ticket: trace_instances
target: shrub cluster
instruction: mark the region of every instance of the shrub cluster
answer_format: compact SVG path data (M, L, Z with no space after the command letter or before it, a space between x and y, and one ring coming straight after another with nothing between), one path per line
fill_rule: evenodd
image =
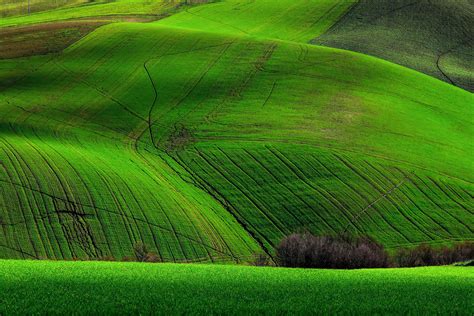
M155 253L149 252L146 246L143 242L136 242L133 247L134 252L136 261L141 262L160 262L159 258Z
M277 248L276 254L280 265L286 267L319 268L347 269L368 268L377 268L388 267L389 259L388 255L382 245L368 237L332 236L315 236L306 232L305 234L293 234L283 239Z
M474 259L474 242L465 242L456 244L451 247L444 246L444 247L433 248L431 245L423 244L411 249L401 249L397 251L393 257L394 266L403 267L411 267L424 266L445 265L457 262L466 261Z
M315 236L308 233L303 234L293 234L284 238L276 249L277 260L280 265L286 267L319 268L346 269L394 267L411 267L441 265L446 265L474 259L474 242L465 242L456 244L450 247L445 246L435 248L425 243L410 249L399 249L390 258L381 244L366 236L355 237L347 236Z

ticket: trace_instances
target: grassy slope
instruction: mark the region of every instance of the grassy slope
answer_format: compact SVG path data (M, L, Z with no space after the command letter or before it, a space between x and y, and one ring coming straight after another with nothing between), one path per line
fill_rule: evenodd
M23 15L28 15L28 3L30 6L30 13L34 13L44 11L66 7L71 6L79 5L88 2L88 0L60 0L62 1L54 0L0 0L0 15L2 18Z
M0 313L99 314L109 313L132 314L206 314L211 310L217 314L332 314L446 314L467 315L474 307L472 283L474 279L474 268L445 267L406 269L391 269L346 271L287 269L245 267L240 266L151 264L123 263L0 261Z
M392 0L376 1L362 0L328 32L316 39L313 43L356 51L380 57L417 70L454 84L469 91L474 92L474 68L472 63L474 47L474 5L472 1L464 0L431 1L425 0Z
M337 21L340 16L349 9L355 0L297 0L289 2L284 0L274 1L269 0L247 1L228 0L184 10L186 11L160 22L160 24L169 26L196 29L204 31L244 35L300 42L306 42L325 31Z
M115 24L98 29L61 55L17 62L32 71L15 72L15 61L3 61L0 67L8 70L2 73L9 83L0 91L1 175L0 211L2 231L0 235L1 257L37 257L60 258L109 255L119 257L131 254L132 243L140 239L167 261L246 258L260 247L270 250L284 234L303 229L319 232L350 230L370 233L390 247L421 242L441 242L473 238L472 165L469 160L472 149L472 95L428 76L364 55L288 41L306 40L329 27L327 20L318 18L315 24L294 17L294 11L288 11L289 17L275 19L289 24L276 40L264 39L272 35L272 9L267 17L260 2L248 4L239 27L256 35L250 37L226 27L216 28L218 12L232 12L237 3L231 1L198 7L154 24ZM298 11L328 11L328 2L301 2ZM361 211L374 201L374 205L358 218Z
M33 12L29 17L25 14L21 15L14 15L0 19L0 27L6 27L65 20L90 18L91 19L100 19L109 16L116 16L138 15L155 16L159 17L167 14L177 7L177 5L184 1L176 1L172 2L160 0L118 0L114 1L100 1L92 3L83 3L87 1L69 1L68 5L59 7L51 10L42 10L38 12ZM7 6L0 10L0 15L4 9L6 11L10 8ZM38 6L47 5L40 2Z

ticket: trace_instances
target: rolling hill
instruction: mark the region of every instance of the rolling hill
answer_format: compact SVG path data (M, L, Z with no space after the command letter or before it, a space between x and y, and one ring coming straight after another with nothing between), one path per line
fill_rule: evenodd
M348 11L329 31L313 40L315 44L346 49L379 57L417 70L435 77L474 93L474 67L472 61L474 57L474 2L467 0L447 0L439 1L417 0L383 0L379 1L361 0Z
M40 258L63 259L131 256L135 242L142 241L164 261L244 261L260 250L272 255L274 247L285 234L303 230L319 233L368 233L390 248L421 243L441 243L474 239L472 140L473 95L430 76L368 55L306 43L324 33L353 7L353 1L227 1L184 7L171 16L152 23L114 23L99 27L61 53L0 60L0 227L0 258ZM32 17L14 17L17 25L31 22Z

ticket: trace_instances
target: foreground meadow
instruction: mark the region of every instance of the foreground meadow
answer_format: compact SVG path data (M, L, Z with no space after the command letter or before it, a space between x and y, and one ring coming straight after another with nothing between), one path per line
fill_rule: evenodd
M438 267L403 269L346 270L312 270L220 265L155 264L103 262L67 262L0 260L0 314L70 314L139 313L208 314L211 309L214 314L336 314L442 314L471 315L474 308L474 269L467 267Z

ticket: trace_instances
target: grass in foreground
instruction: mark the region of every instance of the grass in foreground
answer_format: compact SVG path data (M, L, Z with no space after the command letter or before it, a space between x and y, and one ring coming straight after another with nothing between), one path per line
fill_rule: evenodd
M217 314L306 313L319 314L448 314L467 315L474 310L474 291L472 287L474 279L474 269L463 267L438 267L432 268L356 270L347 271L264 268L237 266L156 264L89 262L11 261L0 261L0 314L27 313L79 313L83 314L120 313L175 313L207 313L211 310Z

